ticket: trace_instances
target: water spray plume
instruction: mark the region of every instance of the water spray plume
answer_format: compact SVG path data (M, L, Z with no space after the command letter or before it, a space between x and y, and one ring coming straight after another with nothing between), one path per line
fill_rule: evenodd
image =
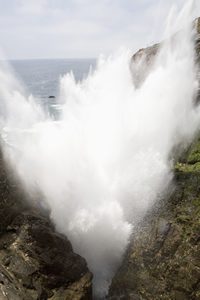
M168 187L173 177L171 167L170 154L177 145L191 141L199 128L200 116L199 108L193 104L197 90L196 71L194 55L194 34L190 25L189 5L187 5L176 19L178 28L180 23L183 29L174 38L166 40L159 51L151 71L140 86L136 88L133 83L134 74L130 73L130 59L132 53L128 50L120 51L106 59L100 59L95 70L89 74L87 78L80 82L76 82L72 74L65 75L60 82L60 97L58 101L63 105L58 121L53 120L43 112L42 108L37 105L33 98L26 98L20 86L9 71L5 69L0 70L1 135L4 141L3 146L6 156L18 175L26 189L32 193L40 192L42 201L50 210L50 215L58 231L67 235L72 243L74 250L86 258L90 269L94 275L94 286L96 294L104 297L111 279L119 264L135 225ZM168 26L168 34L172 35L171 26Z

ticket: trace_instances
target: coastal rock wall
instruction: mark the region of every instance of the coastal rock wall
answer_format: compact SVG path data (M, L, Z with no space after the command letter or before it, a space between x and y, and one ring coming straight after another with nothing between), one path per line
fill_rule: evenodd
M130 68L131 68L133 78L133 82L136 88L140 87L140 86L145 79L151 71L154 65L156 58L157 55L161 46L162 46L162 43L161 43L145 48L143 48L138 51L132 56ZM196 38L196 46L197 60L199 60L200 58L200 18L198 18L194 21L193 25L196 33L195 40ZM175 41L178 34L177 32L171 39Z
M160 203L160 207L155 207L138 227L133 236L133 241L131 242L122 264L112 282L110 289L109 299L137 299L152 299L157 300L164 299L185 300L200 299L200 199L200 189L199 185L200 179L200 141L197 141L192 147L185 162L180 162L176 164L175 169L174 188L172 194Z
M30 204L27 200L27 196L20 187L19 183L13 178L11 171L6 168L1 153L0 156L0 300L47 300L45 299L60 300L87 300L92 299L92 275L87 267L86 261L81 257L73 252L71 244L67 238L57 233L49 219L47 212L43 212Z
M195 300L200 299L200 184L200 141L198 138L178 161L173 169L175 174L171 193L164 196L162 201L153 208L135 230L121 266L112 281L107 299L112 300L124 299L125 300L167 300L171 299L176 300ZM137 88L148 74L153 66L156 55L159 50L159 44L145 49L141 49L132 57L132 62L136 72L133 79ZM198 64L200 60L200 17L193 22L197 32L196 37L196 50Z

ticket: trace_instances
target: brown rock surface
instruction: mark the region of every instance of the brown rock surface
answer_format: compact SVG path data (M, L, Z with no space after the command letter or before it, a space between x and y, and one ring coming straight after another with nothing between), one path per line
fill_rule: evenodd
M149 212L145 219L134 232L133 236L120 268L114 277L109 291L108 300L116 300L120 299L127 300L200 300L200 140L196 140L175 166L175 176L173 184L173 192ZM140 56L144 56L142 63L147 64L147 67L151 68L160 45L156 45L146 49L142 49L133 56L133 60L137 60ZM197 58L199 61L200 51L199 43L200 25L200 18L194 22L197 29L196 44ZM136 78L138 86L148 73L146 73L143 78L142 73Z
M1 154L0 165L0 256L0 300L47 300L45 299L60 300L87 300L92 299L92 276L87 267L86 261L78 255L74 253L71 244L67 238L57 233L52 225L46 212L44 213L33 207L25 200L26 196L20 188L18 183L12 178L10 171L6 169Z

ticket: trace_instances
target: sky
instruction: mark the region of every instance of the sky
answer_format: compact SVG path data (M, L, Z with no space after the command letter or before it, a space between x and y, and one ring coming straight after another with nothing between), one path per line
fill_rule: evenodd
M134 52L140 48L148 46L158 41L162 38L166 17L169 12L172 5L176 6L178 11L187 0L0 0L0 49L8 59L60 58L95 58L102 54L107 55L115 51L121 47L128 47Z

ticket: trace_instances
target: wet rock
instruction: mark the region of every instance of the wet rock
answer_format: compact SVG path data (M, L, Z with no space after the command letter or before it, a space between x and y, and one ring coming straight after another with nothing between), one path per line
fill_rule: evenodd
M117 273L114 277L110 289L108 299L117 299L117 295L123 295L124 299L130 299L131 292L139 295L139 299L152 299L156 300L165 299L200 299L200 221L200 195L199 191L200 173L200 169L199 165L200 159L199 152L200 154L199 139L191 146L186 159L186 163L177 163L175 167L175 172L179 176L175 176L174 183L175 187L172 194L160 204L160 207L155 208L150 212L139 226L135 232L122 264ZM191 156L193 163L191 165Z
M200 141L196 140L191 146L185 159L185 163L177 163L175 167L174 187L173 192L169 197L161 202L159 207L154 208L146 217L144 221L138 227L131 242L122 264L114 278L111 285L108 299L117 299L117 295L122 295L128 300L131 293L135 293L139 295L140 299L153 299L157 300L164 299L200 299L200 205L200 192L199 188L200 176Z
M175 174L172 192L147 214L144 220L136 228L122 263L112 281L107 299L132 299L132 294L136 299L155 300L190 300L195 300L200 299L200 184L200 139L197 139L187 150L175 165L174 170ZM155 45L146 49L142 49L133 56L133 61L136 72L134 80L137 87L143 82L153 66L156 56L159 50L159 46ZM197 60L200 61L200 17L194 23L197 29L196 44Z
M0 282L3 282L4 292L8 294L12 292L21 297L20 299L50 299L53 297L63 288L63 295L60 299L68 299L65 295L72 293L72 287L75 287L75 293L82 299L86 299L84 295L88 295L87 299L91 299L91 284L92 276L87 267L85 260L73 252L70 242L64 237L55 232L50 222L36 212L27 211L21 214L14 219L8 229L0 239L5 241L5 246L0 249L0 263L1 267L0 272L2 278ZM17 298L9 296L13 300Z
M52 299L69 300L73 299L82 300L87 300L92 299L92 275L89 271L85 259L74 253L70 241L62 235L57 233L48 216L48 212L43 212L37 208L37 205L33 205L28 202L25 194L13 177L11 171L6 168L1 153L0 155L0 217L0 223L1 227L0 238L0 299L4 300L41 300Z

